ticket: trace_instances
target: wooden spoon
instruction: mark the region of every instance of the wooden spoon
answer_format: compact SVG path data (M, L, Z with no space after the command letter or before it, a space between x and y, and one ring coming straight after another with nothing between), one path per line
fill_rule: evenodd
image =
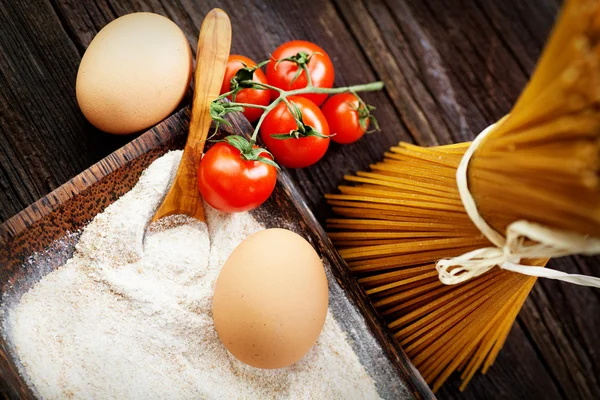
M204 146L211 123L210 108L210 103L219 95L230 50L231 40L231 24L228 16L223 10L216 8L208 13L204 19L200 31L197 50L194 90L191 118L188 137L181 161L171 188L154 216L152 222L169 215L184 214L195 218L201 221L205 221L205 215L202 200L197 184L197 169L202 156Z

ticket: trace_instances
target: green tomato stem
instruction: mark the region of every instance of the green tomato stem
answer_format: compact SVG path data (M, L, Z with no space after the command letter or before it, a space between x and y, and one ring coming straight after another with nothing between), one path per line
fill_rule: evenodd
M254 108L258 108L260 109L265 110L269 107L266 106L249 103L242 103L234 102L230 102L231 107L232 106L236 106Z
M384 83L382 81L369 83L351 86L347 87L333 88L307 87L289 91L285 92L286 96L289 96L305 94L336 94L350 92L354 92L375 91L383 89Z
M272 102L269 106L265 108L265 110L258 121L254 131L252 135L251 141L253 145L256 141L262 124L267 115L282 101L284 101L290 110L291 113L291 105L285 96L280 96Z
M297 119L296 115L292 110L292 105L286 97L281 97L281 101L283 101L286 105L288 109L295 121L298 128L302 128L302 122Z
M287 100L287 96L284 96L277 99L280 101L286 102L285 103L289 109L290 108L292 107L292 106L288 99Z
M263 89L267 89L274 90L280 93L284 93L285 91L277 87L267 84L261 82L251 81L254 86L258 86L262 88Z
M259 119L257 123L254 131L251 138L251 144L252 142L253 146L257 139L258 134L261 126L268 113L274 108L274 104L278 104L280 102L276 100L267 107L266 106L265 110Z
M216 101L221 100L226 98L234 93L235 91L232 90L232 91L227 92L220 95L214 100Z
M252 104L231 102L231 105L238 106L259 108L264 110L264 111L257 123L251 138L251 142L253 145L256 141L262 124L268 113L274 109L281 101L285 102L292 113L288 97L297 95L310 94L336 94L350 92L354 92L375 91L383 89L384 83L380 81L346 87L334 88L323 88L312 86L312 82L308 81L306 87L289 91L286 91L271 85L253 81L252 84L260 88L274 90L279 93L279 97L274 100L269 106L261 106ZM218 100L226 97L234 91L219 96Z
M302 68L305 74L306 74L307 84L307 88L313 88L312 78L311 77L308 68L306 64L302 64Z

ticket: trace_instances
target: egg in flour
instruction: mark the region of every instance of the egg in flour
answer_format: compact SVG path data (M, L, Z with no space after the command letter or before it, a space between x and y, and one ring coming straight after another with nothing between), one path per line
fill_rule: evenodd
M223 344L234 356L245 363L258 368L279 368L291 365L304 356L316 341L323 327L328 307L328 285L323 265L315 250L305 239L293 232L283 229L267 229L254 234L238 245L224 264L216 283L213 301L213 315L216 331Z

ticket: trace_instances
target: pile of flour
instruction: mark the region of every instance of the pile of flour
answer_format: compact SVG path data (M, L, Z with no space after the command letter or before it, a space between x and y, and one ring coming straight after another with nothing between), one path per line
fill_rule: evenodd
M274 399L283 398L306 399L379 399L372 379L365 371L336 321L328 314L322 334L308 354L293 366L277 370L261 370L247 366L230 355L216 335L211 314L211 304L215 281L224 262L236 246L249 235L263 228L247 213L223 214L207 207L207 224L185 218L170 226L160 226L145 233L147 223L164 195L181 157L181 152L170 152L153 163L144 173L135 187L94 219L84 230L73 257L63 266L45 276L8 313L7 325L25 376L43 399L86 398L152 399L164 398L175 399Z

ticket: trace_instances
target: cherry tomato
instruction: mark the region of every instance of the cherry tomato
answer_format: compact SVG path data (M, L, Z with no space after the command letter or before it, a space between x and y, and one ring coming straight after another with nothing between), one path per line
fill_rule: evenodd
M240 150L225 142L219 142L208 150L201 160L198 172L198 185L201 195L208 204L219 211L231 213L247 211L258 207L268 198L273 191L276 183L277 173L275 167L260 161L251 161L243 159ZM270 158L266 152L261 155Z
M316 136L305 136L297 138L281 139L274 138L270 135L290 133L298 128L296 122L285 103L281 102L266 116L260 130L261 138L274 157L276 162L284 166L292 168L302 168L313 164L323 157L329 145L330 139ZM329 128L326 120L320 109L311 101L305 98L297 96L292 96L287 99L299 108L304 123L323 135L329 136Z
M266 74L269 84L284 90L291 90L307 87L307 80L306 75L303 71L292 84L291 82L300 68L296 63L288 61L282 61L277 64L277 60L293 56L301 52L303 52L311 56L307 66L312 82L315 87L326 88L332 88L334 81L334 68L330 58L322 48L308 41L297 40L284 43L280 46L272 53L271 62L267 65ZM321 105L328 96L325 94L307 94L302 96L308 98L316 104ZM271 98L274 99L278 97L278 92L271 90Z
M332 135L331 138L334 142L345 144L354 142L361 138L367 130L369 126L368 110L365 109L366 106L360 104L359 100L353 93L343 93L332 96L328 99L322 107L322 111L328 123ZM359 110L363 110L367 115L360 115Z
M240 55L230 55L226 67L225 75L221 89L220 94L230 91L230 84L231 80L239 70L245 66L250 67L256 66L256 63L247 57ZM263 89L246 88L237 93L235 101L239 103L246 103L267 106L270 102L270 95L269 90ZM254 122L259 119L263 112L263 109L246 107L243 113L250 122ZM267 84L267 78L261 69L257 69L253 75L253 81ZM227 97L231 100L231 96Z

